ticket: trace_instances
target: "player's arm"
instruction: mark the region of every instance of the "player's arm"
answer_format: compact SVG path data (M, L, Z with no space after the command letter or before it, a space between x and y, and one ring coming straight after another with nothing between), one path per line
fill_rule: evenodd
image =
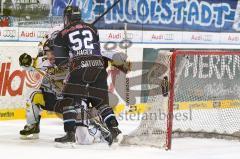
M129 72L131 68L131 64L128 60L127 62L127 55L123 53L115 51L103 51L102 54L105 59L111 62L111 64L120 70L125 73Z
M111 62L111 64L123 72L126 73L130 71L130 62L127 61L127 55L119 51L109 50L105 50L107 51L101 51L100 53L104 59L105 60ZM97 42L97 46L99 47L97 50L101 50L100 47L99 32L96 30L98 29L91 25L90 25L93 29L96 35L95 37L96 39L95 41Z
M32 58L29 54L25 53L24 53L20 55L19 60L19 64L24 70L29 71L35 71L36 65L38 59L36 58Z
M63 37L62 36L60 31L54 40L54 49L53 53L55 57L55 63L58 67L58 65L68 61L69 57L69 53L67 49L67 44Z

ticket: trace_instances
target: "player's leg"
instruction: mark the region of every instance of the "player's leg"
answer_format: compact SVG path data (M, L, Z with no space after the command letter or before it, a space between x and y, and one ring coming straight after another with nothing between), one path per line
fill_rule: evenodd
M119 142L120 138L119 137L121 136L121 132L119 128L118 127L119 125L112 108L107 104L105 103L104 105L100 105L100 106L96 108L98 109L100 116L101 114L102 121L104 122L111 133L112 134L112 138L113 138L115 142Z
M55 142L65 143L70 142L75 142L75 140L78 144L82 144L87 145L92 144L95 138L90 134L88 130L89 122L88 116L86 112L88 103L84 100L77 96L74 97L74 101L69 95L68 98L64 98L64 99L60 101L62 107L63 105L63 113L64 129L66 133L66 135L62 137L58 138L55 139Z
M74 100L69 96L67 97L57 103L63 107L63 113L64 129L66 133L66 135L62 137L58 138L55 139L55 142L64 143L71 142L75 142L75 140L78 144L82 144L87 145L92 144L94 140L94 136L90 135L88 129L89 121L87 115L84 110L87 109L87 104L84 100L83 102L80 97L74 97Z
M88 102L85 100L80 100L82 101L78 101L76 107L75 107L77 112L76 123L76 131L75 135L76 139L76 143L82 145L89 145L94 143L94 135L91 135L89 132L89 120L87 112L88 106Z
M41 106L41 108L47 111L54 112L60 114L62 114L63 110L62 106L58 103L62 98L60 99L57 97L55 93L42 91L44 93L42 93L44 98L45 104L44 106Z
M91 108L89 107L89 103L84 100L82 100L81 103L77 109L76 109L78 113L76 121L76 141L78 144L85 145L89 145L98 142L106 141L109 145L111 145L113 141L112 138L112 136L108 129L103 126L98 118L97 110L95 108Z
M39 91L34 91L26 101L26 111L27 123L24 127L24 129L20 131L21 138L24 139L37 139L40 132L40 128L39 127L41 116L40 117L41 110L40 106L43 105L45 105L44 99L42 93Z
M73 100L73 98L69 96L65 96L63 99L58 101L57 104L58 105L61 107L62 107L63 117L64 126L64 130L66 133L67 134L62 137L58 138L55 138L55 142L65 143L68 142L75 142L75 134L76 122L77 112L75 108L74 98Z
M63 115L64 129L66 133L66 135L62 137L58 138L55 139L55 142L59 142L63 143L70 142L75 142L75 133L76 125L77 111L75 106L76 106L78 101L81 101L81 99L80 95L76 94L74 94L72 89L75 89L80 90L78 87L78 85L82 84L81 78L79 76L83 75L82 74L81 72L72 72L68 77L66 80L66 82L63 92L64 99L60 101L60 104L63 108ZM74 87L73 88L69 86L73 84L74 84Z
M90 119L90 129L89 129L92 135L93 134L94 134L95 140L96 141L100 141L98 140L102 141L102 139L106 141L109 144L107 145L112 145L113 141L113 138L111 133L102 122L96 119Z
M108 88L107 81L107 73L104 69L99 75L97 80L95 83L91 84L91 89L89 89L91 96L91 102L93 106L97 109L101 117L103 122L104 122L111 133L113 138L116 142L118 142L121 132L117 125L119 125L115 115L112 108L109 104Z

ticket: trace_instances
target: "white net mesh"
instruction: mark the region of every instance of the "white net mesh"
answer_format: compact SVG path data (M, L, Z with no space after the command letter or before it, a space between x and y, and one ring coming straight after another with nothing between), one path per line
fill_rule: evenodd
M174 108L173 133L175 137L191 136L192 137L210 137L236 139L240 139L240 104L239 100L240 92L240 73L240 56L239 52L209 51L179 51L177 55L176 66L184 58L186 61L184 68L181 74L177 76L178 82L176 86L179 89L175 89ZM177 114L182 115L186 115L179 121L176 117ZM185 58L187 54L188 58ZM178 73L177 67L176 69Z
M167 125L168 103L168 81L170 73L170 69L171 53L160 52L156 60L152 65L149 70L144 70L148 72L147 74L147 82L148 80L147 88L149 91L146 97L146 102L150 108L147 112L143 114L142 120L138 128L130 134L124 138L123 144L144 145L159 147L166 147L167 131Z
M150 106L149 112L144 113L147 117L142 120L138 128L124 139L123 144L147 145L166 148L166 144L172 139L168 135L169 128L168 126L169 120L166 116L169 112L169 108L173 106L173 124L172 131L173 137L200 137L209 138L211 137L229 139L236 139L240 140L240 64L240 52L232 51L177 51L173 54L176 55L176 61L173 61L175 65L174 92L174 97L173 101L174 105L169 105L169 93L166 95L163 90L166 76L169 80L174 70L170 70L171 54L159 53L158 57L153 67L149 70L148 74L149 88L155 88L153 84L162 86L157 89L150 90L146 101ZM149 117L154 114L153 118ZM163 70L167 67L166 71Z

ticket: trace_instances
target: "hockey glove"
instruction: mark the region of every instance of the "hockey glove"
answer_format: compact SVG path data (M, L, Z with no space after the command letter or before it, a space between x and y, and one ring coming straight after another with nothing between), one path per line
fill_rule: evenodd
M32 63L32 57L26 53L22 53L24 54L20 55L19 60L19 65L22 66L26 67L30 67Z

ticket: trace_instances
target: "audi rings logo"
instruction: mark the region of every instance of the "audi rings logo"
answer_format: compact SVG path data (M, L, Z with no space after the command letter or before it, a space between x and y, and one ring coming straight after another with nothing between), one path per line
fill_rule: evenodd
M9 29L7 30L2 30L0 34L0 35L4 37L14 38L18 35L17 34L16 30Z
M37 34L37 38L44 38L47 33L47 31L38 31Z
M133 39L134 35L133 33L127 33L127 36L128 40Z

